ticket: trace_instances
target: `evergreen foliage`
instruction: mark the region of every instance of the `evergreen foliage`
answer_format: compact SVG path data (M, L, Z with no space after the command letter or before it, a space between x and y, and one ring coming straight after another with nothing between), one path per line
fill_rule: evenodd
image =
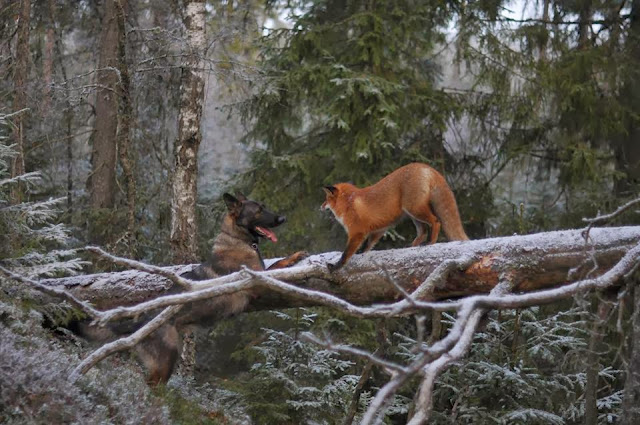
M458 110L458 102L436 86L440 68L431 57L431 52L443 38L442 30L453 5L431 2L377 2L332 0L292 5L293 27L273 30L263 39L261 52L266 76L258 85L256 95L248 101L243 111L251 124L250 140L258 141L263 147L254 153L255 169L247 176L252 195L265 200L283 210L289 218L285 236L286 245L296 248L313 246L318 251L336 247L326 235L329 225L315 212L322 201L321 186L341 181L350 181L358 185L369 185L401 165L414 161L428 162L440 170L445 164L442 136L449 118Z
M585 314L583 305L577 304L563 309L545 309L537 307L518 311L505 311L490 314L485 329L476 335L470 354L461 366L447 370L440 378L437 387L433 423L488 424L492 423L527 424L582 424L585 420L584 393L586 381L585 361L588 351L587 343L590 323L596 319ZM600 383L598 395L599 423L605 424L615 420L620 414L621 402L620 371L614 366L602 366L599 372ZM622 365L616 362L614 353L604 352L600 361L601 365Z

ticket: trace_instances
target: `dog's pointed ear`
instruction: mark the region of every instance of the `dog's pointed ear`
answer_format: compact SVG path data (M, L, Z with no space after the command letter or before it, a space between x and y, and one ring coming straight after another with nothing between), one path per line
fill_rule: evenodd
M228 193L224 193L223 195L223 199L226 205L228 210L231 211L240 207L241 203L242 202L232 195Z
M323 189L327 195L334 195L337 193L338 189L334 186L328 185L330 186L324 186Z
M236 198L240 201L246 201L247 199L245 195L244 195L240 192L236 192L235 194Z

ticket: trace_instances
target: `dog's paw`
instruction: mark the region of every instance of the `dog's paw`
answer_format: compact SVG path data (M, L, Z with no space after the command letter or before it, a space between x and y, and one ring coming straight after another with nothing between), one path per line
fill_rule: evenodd
M295 262L298 262L303 260L309 257L310 255L310 253L306 251L297 251L293 256Z

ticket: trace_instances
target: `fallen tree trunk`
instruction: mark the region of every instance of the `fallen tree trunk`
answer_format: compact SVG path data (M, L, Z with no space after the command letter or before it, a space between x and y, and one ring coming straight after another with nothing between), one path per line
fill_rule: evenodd
M640 243L640 226L628 227L590 229L588 244L579 230L572 230L459 242L442 243L422 247L371 252L354 256L344 268L331 274L326 267L327 262L336 260L340 253L336 252L314 255L292 268L264 272L270 276L305 288L332 294L353 304L368 305L395 301L403 296L396 285L411 293L445 260L472 258L472 264L464 270L452 270L427 298L435 300L489 293L502 279L512 282L514 292L524 292L563 285L586 276L594 277L600 275L622 258L627 251ZM139 303L173 291L172 282L160 275L131 270L122 272L106 273L48 280L44 282L49 286L66 289L78 298L90 301L99 309ZM258 310L308 305L314 303L262 288L252 300L248 310ZM216 280L214 285L241 280L240 274L236 273ZM190 270L192 266L176 266L168 269L180 272ZM201 285L212 285L204 281Z

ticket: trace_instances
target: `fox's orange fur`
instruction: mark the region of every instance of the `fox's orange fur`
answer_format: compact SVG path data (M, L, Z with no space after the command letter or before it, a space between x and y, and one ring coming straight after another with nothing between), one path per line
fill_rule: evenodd
M336 218L344 227L348 235L347 246L338 263L328 265L332 270L343 266L368 237L364 252L370 250L379 240L388 228L393 225L405 215L410 217L416 226L417 235L411 246L420 245L426 238L427 224L431 227L430 244L435 243L441 227L449 240L469 240L463 228L454 195L442 175L430 166L420 163L412 163L397 169L373 185L361 189L349 183L341 183L324 187L326 198L321 209L330 209Z

